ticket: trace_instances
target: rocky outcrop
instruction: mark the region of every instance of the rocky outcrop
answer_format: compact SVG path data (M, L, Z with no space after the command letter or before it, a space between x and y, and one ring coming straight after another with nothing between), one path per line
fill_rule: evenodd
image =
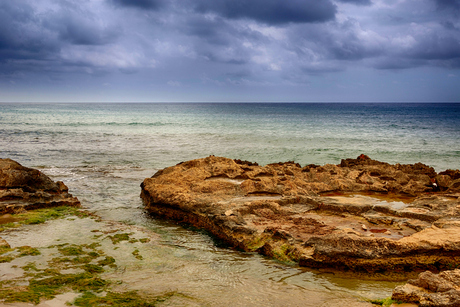
M285 261L293 261L303 266L358 271L369 273L399 272L403 273L429 269L438 270L460 263L460 187L453 171L437 174L433 168L420 163L412 165L391 165L362 155L356 159L345 159L338 165L310 165L303 167L293 162L279 163L260 166L255 163L212 156L206 158L189 161L158 171L153 177L143 180L141 196L146 208L152 214L191 224L205 229L234 247L246 251L253 251Z
M422 307L456 307L460 306L460 269L445 271L438 274L427 271L420 274L417 279L410 280L404 285L396 287L393 292L392 299L405 302L415 303Z
M68 187L61 181L54 182L47 176L42 173L38 170L25 167L10 159L0 159L0 214L14 213L26 210L44 207L63 206L61 205L72 206L81 206L77 198L68 193Z

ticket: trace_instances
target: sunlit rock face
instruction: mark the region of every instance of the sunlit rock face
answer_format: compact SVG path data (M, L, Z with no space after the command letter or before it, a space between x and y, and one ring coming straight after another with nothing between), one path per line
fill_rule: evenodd
M307 267L330 268L370 273L407 272L429 269L437 270L451 265L460 254L460 207L458 181L445 172L441 178L432 168L420 163L412 165L391 165L362 155L356 159L343 159L340 165L309 165L304 167L292 162L264 165L214 156L185 162L159 171L152 177L143 180L141 196L146 208L151 214L184 222L209 231L216 237L236 248L246 251L254 251L284 261L291 261ZM442 191L435 181L442 179Z
M54 182L46 175L35 169L25 167L10 159L0 159L0 214L15 213L25 210L46 207L60 206L64 205L69 206L81 206L77 198L68 193L68 187L61 181Z

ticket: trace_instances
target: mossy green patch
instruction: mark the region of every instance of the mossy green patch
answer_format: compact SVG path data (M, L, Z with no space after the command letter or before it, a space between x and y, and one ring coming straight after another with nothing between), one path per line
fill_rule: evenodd
M83 266L84 270L90 273L100 273L104 272L104 271L103 267L98 265L92 264L87 264Z
M267 239L267 237L263 236L257 236L251 241L246 243L247 248L251 251L255 251L260 248L266 243Z
M32 217L28 219L23 223L28 224L39 224L44 223L48 220L44 217Z
M10 262L15 259L14 257L10 256L0 256L0 263L5 263Z
M298 251L294 248L288 244L283 244L277 248L272 249L273 257L277 260L287 264L295 264L298 260L299 258Z
M86 264L91 262L94 258L92 257L87 256L81 257L78 256L74 258L71 261L72 263L77 264Z
M0 231L11 228L15 228L25 224L40 224L46 222L46 221L65 217L70 215L74 215L81 218L91 216L91 214L73 207L63 206L58 207L39 209L32 210L17 214L13 214L12 218L16 221L12 223L1 224Z
M62 254L66 256L76 256L85 254L85 253L82 246L74 245L69 245L71 246L67 246L58 248L58 249L60 252Z
M84 244L81 246L88 248L88 249L92 249L95 250L96 248L101 246L101 244L97 242L94 242L90 244Z
M55 295L68 291L102 291L110 282L99 277L100 273L104 272L104 268L100 265L90 264L90 262L105 255L92 250L100 245L97 244L85 245L81 246L77 245L62 244L54 247L58 249L60 257L56 257L47 262L51 268L42 269L38 269L33 262L22 267L25 271L23 282L19 279L9 285L9 287L2 286L0 293L0 299L10 302L16 301L27 302L38 304L41 298L52 299ZM11 253L17 253L16 257L30 255L35 255L39 254L39 250L26 246L15 248ZM72 268L85 270L81 273L71 274L62 274L59 270ZM28 281L28 286L19 286L26 281ZM16 281L19 285L14 285Z
M168 293L164 295L147 297L140 295L136 291L121 293L111 291L112 284L121 284L122 282L103 279L101 274L105 271L112 270L117 267L115 258L106 255L100 248L100 241L106 236L102 235L89 240L91 244L76 245L67 243L47 246L46 254L52 254L52 259L48 261L46 269L41 262L38 267L35 262L31 262L21 267L24 271L23 276L15 279L0 282L0 302L26 302L38 304L45 299L52 299L57 295L71 291L84 293L73 303L78 306L154 306L176 294ZM71 215L82 217L91 216L85 213L81 213L78 209L66 207L35 210L19 214L15 218L19 221L6 226L10 228L25 224L40 224L49 220ZM0 262L9 262L19 257L40 255L40 250L29 246L25 246L14 248L3 246L0 250ZM144 243L150 240L130 238L133 233L118 233L114 231L111 236L107 236L114 245L124 241L132 243L140 242ZM142 259L139 250L135 249L131 254L138 259ZM99 229L93 232L103 232ZM98 242L93 242L96 238Z
M80 291L100 291L110 283L88 272L77 274L62 274L55 272L53 272L52 276L41 278L41 274L36 274L29 282L29 286L4 288L0 289L0 299L9 302L31 302L35 304L39 303L41 298L52 299L56 295L67 290Z
M139 254L139 250L137 249L135 249L132 253L135 257L136 259L141 260L144 258Z
M11 247L7 246L0 246L0 255L2 255L8 252L11 252L13 249Z
M33 262L27 264L26 265L21 267L24 271L34 271L38 272L39 270L37 268L35 263Z
M119 233L121 234L116 234L112 236L108 236L112 241L113 244L117 244L122 241L129 241L130 239L129 234L127 233Z
M15 249L19 251L19 253L18 257L29 256L36 256L41 254L39 250L35 248L33 248L29 246L22 246Z
M45 287L50 290L58 290L56 289L67 287L73 290L79 291L90 290L101 290L108 282L98 277L93 274L88 272L76 274L64 274L58 273L46 278L40 279L32 279L29 284L29 286L32 290L41 289L41 287Z
M90 257L95 258L99 257L99 253L95 252L89 252L88 255Z
M7 247L2 248L0 252L0 263L10 262L15 259L19 257L30 256L36 256L41 254L39 250L35 248L33 248L29 246L22 246L14 249Z
M102 266L109 265L113 265L115 262L115 258L114 258L110 256L107 256L103 259L98 261L98 264Z
M26 291L22 291L19 289L13 289L15 290L9 289L0 289L0 300L3 300L8 303L9 302L31 302L37 305L40 301L40 294L34 293L34 292L27 289Z
M158 303L163 302L170 298L176 294L175 292L171 292L158 296L152 298L148 298L142 297L135 291L121 293L108 291L105 296L99 296L91 292L85 292L82 297L75 299L74 305L83 307L102 306L132 307L149 307L156 306Z
M388 307L392 305L393 304L402 304L403 302L392 300L391 297L387 297L389 298L381 299L369 300L369 302L375 305L379 305L384 307Z

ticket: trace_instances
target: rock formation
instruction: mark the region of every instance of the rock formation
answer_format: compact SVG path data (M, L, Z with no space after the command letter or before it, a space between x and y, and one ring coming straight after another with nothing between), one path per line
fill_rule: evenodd
M42 173L38 170L25 167L10 159L0 159L0 214L15 213L26 210L44 207L63 206L61 205L72 206L81 206L77 198L68 193L68 187L61 181L54 182L47 176Z
M308 267L347 270L369 273L399 272L403 273L427 270L438 270L460 264L460 180L458 171L448 171L437 174L433 168L420 163L412 165L391 165L362 155L356 159L345 159L338 165L310 165L303 167L293 162L279 163L260 166L255 163L212 156L182 163L159 171L151 178L144 179L141 196L147 210L154 215L172 219L206 229L216 237L241 250L254 251L284 261L292 261Z
M417 279L410 280L404 285L396 287L393 292L392 299L400 301L415 303L422 307L456 307L460 306L460 269L450 270L435 274L429 271L424 272L419 275Z

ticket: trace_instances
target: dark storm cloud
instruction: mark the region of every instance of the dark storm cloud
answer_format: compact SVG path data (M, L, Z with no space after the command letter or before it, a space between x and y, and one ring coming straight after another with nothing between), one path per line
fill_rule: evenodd
M267 88L276 85L301 86L320 76L345 74L351 71L363 70L375 73L375 69L409 71L418 67L453 70L460 68L460 0L412 0L398 1L376 0L186 0L26 0L0 1L0 91L3 82L10 82L9 76L19 76L32 84L38 79L87 81L88 75L97 76L107 86L127 88L129 81L142 91L151 93L150 86L173 85L177 88L192 88L201 82L205 90L213 87L240 86Z
M30 58L43 57L50 51L55 50L56 46L51 36L43 30L40 24L40 20L35 15L32 8L28 5L18 5L15 3L4 1L0 3L0 59L5 60L11 58Z
M250 41L253 45L264 39L260 34L250 30L246 27L237 27L225 20L221 18L205 19L197 17L193 17L188 19L180 28L187 36L191 38L191 43L194 49L198 53L199 58L207 61L224 63L241 65L250 62L251 52L243 43Z
M456 11L459 11L460 9L460 0L434 0L436 4L439 9L452 9Z
M118 6L131 7L150 10L156 10L164 6L165 4L163 0L109 0L109 1Z
M59 33L59 36L62 40L67 41L72 44L81 45L103 45L115 40L119 34L121 29L111 28L101 25L95 16L89 16L86 14L77 14L73 12L65 12L53 21L53 25L48 25L54 28L55 31Z
M70 1L61 2L55 6L44 1L42 5L25 0L18 0L13 2L7 1L0 2L0 54L1 72L6 75L21 71L62 72L75 71L80 66L88 67L88 63L79 58L74 59L63 56L63 50L78 46L101 46L114 42L122 32L122 29L114 27L110 22L102 19L98 12ZM82 53L74 50L74 54ZM91 71L100 71L100 69L94 69Z
M323 22L334 19L336 12L336 7L331 1L327 0L318 1L316 0L254 0L250 1L242 0L215 0L211 1L203 0L197 0L195 6L196 11L204 13L212 12L230 19L250 19L268 24L303 23Z
M219 18L212 20L200 18L190 18L187 23L182 26L183 27L182 31L187 34L196 37L209 43L215 45L223 45L223 46L231 44L232 37L236 36L235 35L233 28L229 26L227 22Z
M460 41L452 37L447 37L443 38L437 37L433 37L430 39L428 39L420 44L417 49L414 50L413 56L420 59L433 60L445 60L460 59Z
M43 27L42 21L31 6L26 3L19 2L2 1L0 4L0 78L10 81L12 77L22 76L24 71L52 71L57 68L51 67L56 59L56 55L60 48L60 44L53 32Z

